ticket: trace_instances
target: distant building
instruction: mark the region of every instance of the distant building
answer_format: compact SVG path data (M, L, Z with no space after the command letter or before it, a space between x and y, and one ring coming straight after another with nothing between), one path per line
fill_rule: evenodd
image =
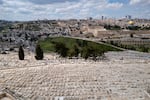
M89 17L88 20L92 21L94 19L91 17Z
M110 43L112 41L117 44L128 45L140 46L144 46L149 47L150 45L150 39L146 39L134 38L123 38L119 39L111 39L107 41Z
M128 15L124 17L127 19L130 20L132 19L132 16L130 15Z
M104 20L104 16L102 16L101 19Z

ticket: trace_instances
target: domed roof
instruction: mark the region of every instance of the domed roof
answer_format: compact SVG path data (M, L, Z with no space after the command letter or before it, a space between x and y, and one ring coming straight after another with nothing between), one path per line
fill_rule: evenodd
M135 23L133 21L129 21L128 24L133 25Z

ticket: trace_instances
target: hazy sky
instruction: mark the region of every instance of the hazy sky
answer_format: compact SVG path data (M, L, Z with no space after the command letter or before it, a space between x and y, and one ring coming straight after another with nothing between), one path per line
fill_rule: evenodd
M59 19L78 18L85 18L90 17L97 18L101 18L102 14L104 16L107 16L113 18L121 18L125 16L126 15L131 15L135 18L150 18L150 0L0 0L0 19L11 20L28 20L47 19Z

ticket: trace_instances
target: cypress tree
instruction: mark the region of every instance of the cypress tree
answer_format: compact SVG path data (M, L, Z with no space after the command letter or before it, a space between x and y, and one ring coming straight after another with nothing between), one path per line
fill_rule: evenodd
M19 48L18 57L19 55L19 60L24 60L24 51L22 46L20 46Z
M35 50L36 55L36 57L35 55L36 60L43 60L44 56L43 54L43 50L41 48L39 44L37 45L36 46L36 52Z

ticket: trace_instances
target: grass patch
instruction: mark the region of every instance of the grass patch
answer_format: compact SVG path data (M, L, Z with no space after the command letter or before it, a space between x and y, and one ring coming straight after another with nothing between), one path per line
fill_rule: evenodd
M66 45L66 47L70 49L73 48L74 45L76 45L81 49L86 46L91 47L97 48L97 49L105 51L103 52L112 51L121 51L120 49L109 46L107 46L103 44L93 42L79 39L75 39L66 37L56 37L52 38L48 38L44 40L40 40L39 43L44 51L47 52L54 52L56 51L54 47L55 45L55 43L62 43Z
M85 55L89 57L94 56L96 57L104 53L104 52L111 51L121 51L120 49L109 46L102 44L89 41L79 39L75 39L66 37L52 37L54 38L50 37L52 38L48 38L44 40L40 40L39 43L40 44L42 49L43 49L43 51L47 53L55 52L59 53L56 51L58 51L62 54L61 52L63 52L63 50L57 50L62 48L68 48L64 50L68 50L67 52L67 56L70 56L68 57L72 56L77 55L77 53L81 54L82 57L82 55L86 56ZM66 47L62 47L61 45L65 46ZM78 51L78 52L75 51L79 50ZM57 47L56 45L57 43ZM59 47L60 45L60 48ZM84 54L85 53L87 54Z

